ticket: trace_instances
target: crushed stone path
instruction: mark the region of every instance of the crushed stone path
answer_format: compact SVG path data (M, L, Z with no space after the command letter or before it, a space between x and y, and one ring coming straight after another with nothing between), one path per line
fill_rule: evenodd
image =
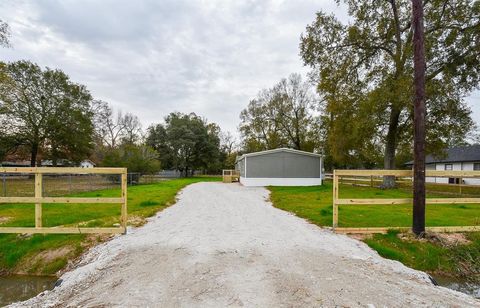
M384 259L362 242L320 228L284 211L274 208L269 201L269 191L264 188L218 183L197 183L187 187L180 192L177 203L156 215L143 227L130 229L127 235L120 236L89 251L75 269L62 276L63 284L51 291L47 291L28 301L12 306L44 307L67 306L206 307L376 307L480 307L480 302L467 295L432 285L426 274L408 268L397 262Z

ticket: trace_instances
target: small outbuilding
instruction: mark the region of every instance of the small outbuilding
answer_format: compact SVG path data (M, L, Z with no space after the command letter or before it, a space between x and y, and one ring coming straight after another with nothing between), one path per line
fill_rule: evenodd
M237 158L236 163L236 168L240 173L240 183L246 186L313 186L322 184L323 165L322 156L318 154L302 151L285 148L270 150L245 154Z

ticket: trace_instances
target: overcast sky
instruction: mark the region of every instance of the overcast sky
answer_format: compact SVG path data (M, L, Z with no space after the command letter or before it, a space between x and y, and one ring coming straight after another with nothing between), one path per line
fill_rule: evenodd
M8 22L12 31L12 49L0 49L0 59L9 61L27 59L52 68L60 68L71 76L72 80L86 85L95 98L108 101L115 109L133 113L140 118L145 128L152 123L161 122L164 116L173 111L193 112L219 124L222 128L235 134L239 123L239 113L260 89L269 87L292 72L306 74L308 68L303 67L299 54L299 38L306 26L314 20L316 11L321 10L335 13L340 19L347 19L344 10L338 7L333 0L249 1L190 1L164 0L160 1L106 0L59 1L49 0L1 0L0 5L0 18ZM480 123L480 94L475 93L468 99L473 109L476 122Z

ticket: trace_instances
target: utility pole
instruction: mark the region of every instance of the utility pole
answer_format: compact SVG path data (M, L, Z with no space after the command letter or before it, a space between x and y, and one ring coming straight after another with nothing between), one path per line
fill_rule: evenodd
M424 23L423 0L411 0L412 4L412 24L414 32L413 38L414 58L414 87L415 91L414 102L414 163L413 202L413 222L412 231L418 236L422 237L425 232L425 200L426 196L425 189L425 119L426 115L425 98L425 74L426 66L424 46Z

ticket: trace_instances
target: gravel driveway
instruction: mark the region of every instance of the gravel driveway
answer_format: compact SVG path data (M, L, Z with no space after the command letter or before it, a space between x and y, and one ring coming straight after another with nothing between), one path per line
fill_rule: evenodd
M17 305L32 306L106 306L207 307L244 306L248 307L341 306L411 307L428 306L441 307L448 306L459 307L480 306L480 302L466 295L441 287L436 287L431 284L425 274L405 267L397 262L386 260L359 241L324 230L288 213L272 207L268 200L268 190L261 188L219 183L198 183L186 187L179 195L177 204L159 213L143 227L129 230L128 235L118 237L91 250L76 269L64 275L62 285L31 300Z

